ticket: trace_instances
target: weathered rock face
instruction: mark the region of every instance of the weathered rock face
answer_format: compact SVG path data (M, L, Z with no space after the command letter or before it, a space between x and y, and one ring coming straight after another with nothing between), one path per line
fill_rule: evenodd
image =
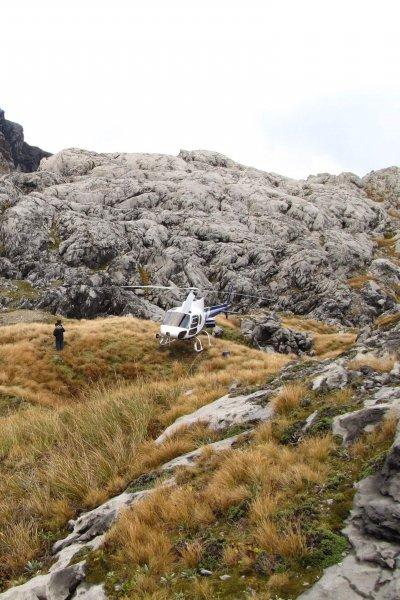
M37 147L31 146L24 141L23 127L16 123L6 120L4 115L4 111L0 108L0 175L4 173L8 173L17 168L21 171L26 172L36 171L42 158L50 156L50 153L44 151Z
M232 282L238 293L254 294L263 298L251 300L251 305L266 306L321 318L331 318L346 324L365 323L394 305L393 294L385 287L373 282L360 289L352 289L347 283L348 276L368 268L374 258L374 238L393 225L386 204L372 199L371 186L380 184L381 172L368 175L367 183L351 174L310 176L307 180L297 181L243 166L219 154L205 151L181 151L178 157L143 154L105 154L69 149L43 160L36 173L14 173L0 181L0 208L2 215L0 234L4 261L0 273L4 278L25 279L35 288L35 294L21 294L22 307L38 306L72 316L92 316L100 314L131 312L143 316L153 316L150 305L165 307L178 298L178 294L148 293L140 298L120 288L123 284L144 283L190 285L223 290ZM395 283L398 268L388 259L384 265L375 262L374 267ZM398 185L399 171L393 170L385 189ZM250 301L239 296L241 305L250 305Z
M374 474L357 483L353 508L343 531L351 543L351 552L338 564L328 568L318 582L299 597L303 600L345 600L367 598L379 600L397 600L400 596L400 504L400 424L398 424L396 437L383 466ZM395 386L382 386L377 377L374 385L375 393L364 402L364 407L354 412L337 416L333 423L333 433L341 436L345 445L356 441L365 431L369 431L388 416L399 417L400 395L400 379L394 374Z
M190 414L180 417L172 424L156 439L156 443L162 443L180 428L185 426L189 426L198 422L207 423L210 428L215 429L222 429L234 425L240 425L258 422L270 419L273 414L273 407L267 400L268 394L264 389L251 394L227 395L222 397Z
M400 194L400 182L399 175L400 171L399 167L394 166L377 171L373 171L364 177L363 180L364 188L368 196L376 201L391 205L395 207L398 206Z
M299 597L303 600L344 600L366 598L381 600L397 600L400 596L400 577L399 573L400 547L400 516L397 480L399 469L399 433L396 438L382 471L359 482L352 512L344 531L352 546L352 551L342 562L327 569L319 581L308 591Z
M312 341L311 337L304 333L298 332L282 326L278 317L272 313L267 317L244 319L241 326L242 333L252 341L255 346L261 349L273 351L287 354L292 353L299 354L310 351L312 346Z
M346 370L339 361L336 361L323 370L321 374L313 380L312 386L313 390L319 390L324 391L336 389L341 389L345 387L347 383L348 379L348 375Z

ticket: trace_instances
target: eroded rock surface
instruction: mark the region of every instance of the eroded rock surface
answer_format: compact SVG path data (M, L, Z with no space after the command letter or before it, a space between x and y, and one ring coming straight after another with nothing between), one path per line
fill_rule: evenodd
M86 542L106 532L115 521L120 510L129 506L145 497L147 493L146 491L132 493L125 492L111 499L102 505L82 515L75 520L69 523L72 533L64 539L56 542L53 547L53 552L57 553L64 548L74 543L78 543Z
M312 346L312 340L310 336L304 333L295 331L283 326L277 316L272 312L268 317L250 318L243 319L241 326L242 333L252 341L253 345L263 350L288 354L292 353L297 354L301 354L310 351Z
M339 361L337 361L330 364L327 368L323 370L321 374L313 380L312 386L313 390L320 391L326 391L336 389L341 389L345 387L348 381L348 372L342 365Z
M249 300L237 295L238 306L258 305L335 320L347 324L367 322L394 304L393 295L387 287L372 280L359 289L347 285L349 276L368 268L374 259L375 237L382 236L392 221L386 203L377 202L372 190L375 183L381 189L381 172L371 173L366 182L351 174L310 176L305 180L297 181L241 165L219 154L205 151L181 151L178 157L154 154L101 154L75 149L69 149L44 159L35 173L14 173L0 180L0 204L3 214L0 230L0 241L4 248L0 276L11 281L23 279L33 286L34 293L20 293L19 307L40 307L77 317L105 314L131 314L154 317L156 306L165 307L178 298L179 294L147 293L141 296L120 287L132 282L197 286L225 290L233 282L238 293L255 294L261 298ZM396 266L374 262L373 270L394 281L397 276ZM399 170L391 170L390 180L395 188L400 180ZM391 197L392 184L385 183L383 187ZM218 299L209 295L210 303Z
M400 462L400 425L398 425L396 437L383 466L376 474L366 478L356 484L356 492L353 509L343 532L348 538L352 546L352 551L342 562L327 569L319 581L309 590L300 596L301 600L342 600L367 598L373 600L398 600L400 596ZM399 387L382 389L376 393L369 407L348 415L338 416L338 424L344 429L344 442L353 441L365 430L365 423L374 425L378 419L382 419L386 411L397 406ZM371 423L371 411L375 411Z
M265 389L249 394L242 394L234 396L228 394L200 408L194 412L180 417L172 424L156 439L156 443L161 443L182 427L189 426L195 423L206 423L211 429L224 429L233 425L239 425L267 420L273 416L273 406L268 400L268 393Z
M67 600L71 598L80 582L84 581L85 575L84 563L80 562L47 574L34 577L24 584L10 589L0 595L1 600Z
M180 456L165 463L158 469L162 471L170 471L183 466L191 466L201 457L204 447L201 447L193 451ZM231 448L239 438L240 434L206 445L207 449L217 452Z

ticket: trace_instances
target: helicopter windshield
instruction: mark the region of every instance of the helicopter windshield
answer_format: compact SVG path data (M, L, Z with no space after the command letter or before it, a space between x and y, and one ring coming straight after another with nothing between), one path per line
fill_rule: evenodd
M187 314L174 311L167 311L167 312L164 318L163 324L166 325L184 328L188 328L189 326L190 316Z

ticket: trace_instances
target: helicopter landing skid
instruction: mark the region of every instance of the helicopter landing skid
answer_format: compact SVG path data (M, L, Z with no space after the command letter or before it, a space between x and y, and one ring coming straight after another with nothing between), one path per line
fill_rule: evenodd
M168 334L168 336L159 336L159 345L162 346L166 346L171 344L174 340L175 339L171 338Z
M194 339L194 349L196 352L200 352L203 351L204 348L202 342L200 338L196 336ZM203 332L207 335L208 341L208 347L211 347L211 339L209 334L207 331L203 330Z

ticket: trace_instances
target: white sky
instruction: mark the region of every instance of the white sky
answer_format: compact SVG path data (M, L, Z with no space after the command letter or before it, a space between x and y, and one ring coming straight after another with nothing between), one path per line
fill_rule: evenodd
M154 152L177 154L180 149L202 148L219 151L243 163L295 177L303 177L312 172L349 170L360 174L397 163L400 155L400 3L396 0L273 0L2 0L0 14L1 25L0 48L1 55L0 104L8 118L24 125L26 141L53 152L72 146L99 151Z

